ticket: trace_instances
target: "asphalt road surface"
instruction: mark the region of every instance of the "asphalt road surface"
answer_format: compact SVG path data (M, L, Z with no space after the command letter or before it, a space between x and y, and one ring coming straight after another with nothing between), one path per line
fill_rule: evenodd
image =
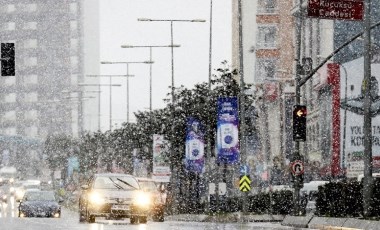
M148 220L148 224L138 224L134 225L130 224L129 219L114 221L102 219L96 219L96 223L91 224L85 223L79 223L78 218L78 213L62 208L62 218L19 218L17 208L18 204L13 197L9 197L8 203L1 203L0 222L0 230L48 230L52 229L57 230L114 230L118 229L153 230L197 230L212 230L216 229L221 230L226 230L263 229L293 229L295 228L284 227L277 223L206 223L190 222L168 221L161 223Z

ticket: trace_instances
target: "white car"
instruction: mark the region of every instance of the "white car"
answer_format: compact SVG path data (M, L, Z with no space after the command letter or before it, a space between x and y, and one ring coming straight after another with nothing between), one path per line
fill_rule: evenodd
M316 208L316 200L318 191L318 187L323 185L327 183L329 183L329 181L312 181L307 183L306 184L305 182L303 187L300 191L301 196L306 197L307 199L306 209L306 213L314 212Z

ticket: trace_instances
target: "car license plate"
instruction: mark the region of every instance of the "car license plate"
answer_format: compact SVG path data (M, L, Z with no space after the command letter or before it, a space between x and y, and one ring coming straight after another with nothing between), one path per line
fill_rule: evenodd
M127 205L113 205L112 208L114 210L129 210L129 206Z

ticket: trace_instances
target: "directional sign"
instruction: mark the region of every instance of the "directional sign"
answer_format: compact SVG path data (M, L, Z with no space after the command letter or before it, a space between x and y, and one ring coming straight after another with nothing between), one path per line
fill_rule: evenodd
M239 189L244 192L247 192L251 190L250 183L251 185L251 181L248 175L244 175L240 177Z
M364 0L308 0L308 17L314 17L328 19L351 20L363 20L364 4Z
M240 175L243 176L244 175L248 175L249 173L249 169L248 165L242 165L241 164L240 168L239 172L240 170Z
M291 169L293 174L296 175L302 175L304 172L304 165L302 161L298 160L297 160L293 162L292 161Z

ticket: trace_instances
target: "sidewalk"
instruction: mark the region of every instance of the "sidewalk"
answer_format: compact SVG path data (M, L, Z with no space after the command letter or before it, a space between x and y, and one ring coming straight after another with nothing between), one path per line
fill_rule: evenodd
M202 214L186 214L172 215L165 217L166 220L177 221L200 222L217 222L221 223L242 222L282 222L285 217L286 216L280 215L270 215L266 214L260 215L248 214L250 215L244 215L239 212L235 212L237 213L227 213L210 215Z
M369 220L365 220L354 218L341 218L319 217L313 216L313 213L306 216L294 216L286 215L288 216L278 215L270 215L266 214L262 215L255 215L251 214L247 215L237 212L238 213L230 213L211 215L199 214L183 214L167 216L166 215L165 220L170 221L202 222L217 222L221 223L242 222L281 222L282 226L287 226L300 228L323 229L329 229L352 230L358 229L371 230L380 230L380 221Z

